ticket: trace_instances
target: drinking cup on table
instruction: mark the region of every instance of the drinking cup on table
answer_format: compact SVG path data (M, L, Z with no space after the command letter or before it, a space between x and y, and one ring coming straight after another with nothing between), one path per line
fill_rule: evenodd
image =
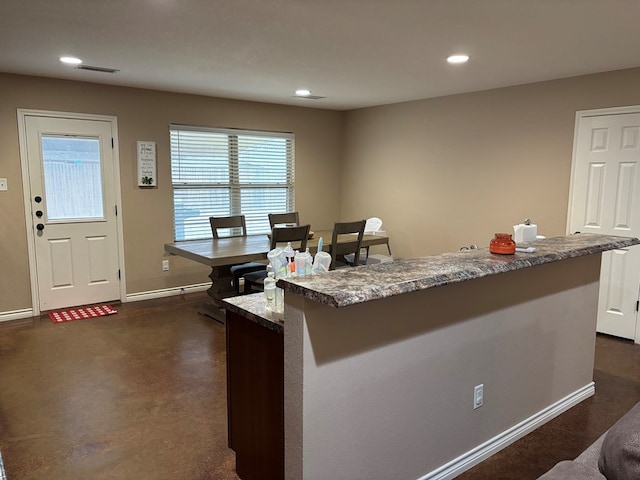
M280 278L284 278L286 275L286 268L287 262L284 253L283 249L278 247L270 251L267 255L267 257L273 269L274 275L276 279Z
M315 256L314 262L312 268L312 273L316 274L320 273L328 272L331 264L331 255L326 252L317 252Z

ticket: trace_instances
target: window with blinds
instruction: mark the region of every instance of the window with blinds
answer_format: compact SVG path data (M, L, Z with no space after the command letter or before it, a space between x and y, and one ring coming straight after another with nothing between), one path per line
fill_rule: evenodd
M269 233L270 228L267 214L294 211L294 135L289 133L267 132L170 125L170 131L172 180L174 204L174 228L176 241L212 238L209 216L224 216L244 214L246 218L247 234Z

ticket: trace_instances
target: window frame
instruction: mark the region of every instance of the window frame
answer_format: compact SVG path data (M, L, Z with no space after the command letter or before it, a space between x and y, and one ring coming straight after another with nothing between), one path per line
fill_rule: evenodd
M171 179L173 203L173 221L174 241L204 240L212 238L208 219L210 215L201 211L208 206L204 203L195 220L193 231L197 232L197 236L185 234L185 224L183 216L181 233L178 219L176 218L177 192L184 192L190 189L199 189L201 192L227 190L228 208L225 214L213 213L214 216L234 215L245 214L247 221L247 234L263 234L269 232L268 213L281 213L295 210L295 135L290 132L282 132L169 124ZM212 181L178 181L174 176L174 171L180 171L181 154L175 155L175 150L180 151L180 133L187 135L189 131L205 135L210 132L214 136L226 135L227 147L226 151L228 175L228 182ZM281 167L279 163L282 158L285 162L284 176L278 177L278 181L269 182L261 181L241 181L241 169L251 177L261 170L247 170L239 147L244 140L250 143L261 137L280 140L284 140L284 158L278 157L277 163L271 163L271 158L267 155L254 154L254 161L267 161L266 167ZM270 206L268 202L261 202L257 211L255 203L251 209L242 206L242 196L252 190L266 192L272 189L285 190L284 209L281 201ZM211 171L215 171L215 163L213 160L210 164ZM202 226L206 221L206 229Z

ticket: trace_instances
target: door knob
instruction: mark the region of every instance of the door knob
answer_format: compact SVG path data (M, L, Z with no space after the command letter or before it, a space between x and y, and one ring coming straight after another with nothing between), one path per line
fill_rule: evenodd
M41 218L43 216L43 212L40 210L39 210L35 212L36 216L39 218Z
M34 200L36 203L40 203L42 201L42 197L40 196L36 196L35 198L34 196Z
M40 223L36 225L37 230L40 231L44 230L44 224Z

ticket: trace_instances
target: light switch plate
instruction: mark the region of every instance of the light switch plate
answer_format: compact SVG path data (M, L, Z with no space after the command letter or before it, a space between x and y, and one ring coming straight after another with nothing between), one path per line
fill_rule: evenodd
M8 189L7 183L7 179L5 178L0 178L0 191L7 191Z

